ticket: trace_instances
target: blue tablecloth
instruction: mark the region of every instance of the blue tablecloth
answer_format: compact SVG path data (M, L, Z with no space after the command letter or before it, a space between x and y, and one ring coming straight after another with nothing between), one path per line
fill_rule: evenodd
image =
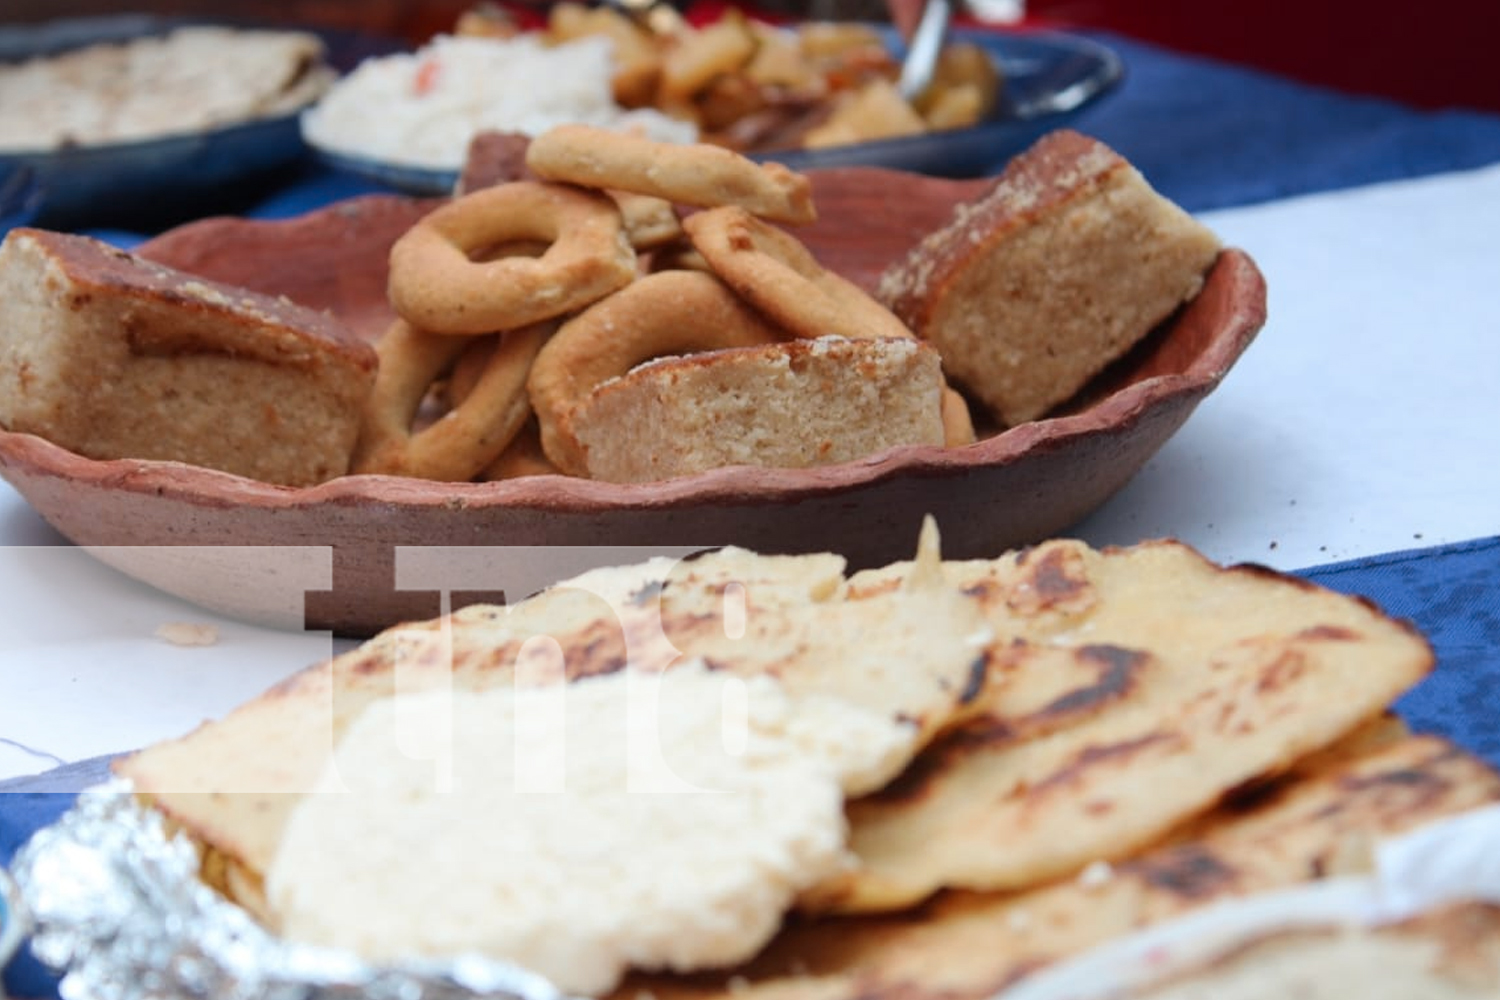
M1135 164L1162 193L1195 212L1500 162L1500 115L1466 111L1421 112L1387 100L1346 95L1211 60L1185 56L1108 33L1089 36L1117 50L1127 67L1123 83L1075 120L1073 126L1106 142ZM336 173L311 161L226 197L210 210L267 218L288 217L339 198L381 190L374 183ZM127 247L179 219L169 199L161 204L160 226L145 225L135 230L89 230ZM999 155L993 169L1004 165Z
M1074 126L1109 143L1139 167L1160 191L1194 212L1500 162L1500 116L1466 112L1421 113L1387 101L1348 96L1201 59L1184 57L1117 37L1100 35L1127 63L1127 78L1119 89L1083 115ZM1399 553L1306 570L1305 577L1333 588L1370 597L1393 614L1413 620L1430 637L1440 657L1436 673L1400 702L1399 710L1416 730L1446 734L1500 767L1500 563L1500 537L1441 548ZM93 761L0 788L0 864L34 830L67 808L73 790L102 775L105 762ZM243 195L223 209L266 218L291 216L334 199L377 190L372 184L305 164L245 202ZM5 987L19 996L41 997L54 994L53 980L24 957L6 973ZM126 246L148 234L143 231L101 233Z
M1084 114L1075 127L1107 143L1139 167L1157 189L1191 211L1246 205L1311 193L1500 163L1500 115L1466 111L1418 112L1392 101L1344 94L1205 59L1187 57L1113 36L1099 35L1097 39L1118 49L1126 63L1128 77L1118 91Z

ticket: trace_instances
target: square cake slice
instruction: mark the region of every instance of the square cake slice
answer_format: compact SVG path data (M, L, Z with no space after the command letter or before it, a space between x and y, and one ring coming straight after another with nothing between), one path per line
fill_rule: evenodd
M944 386L938 354L932 347L911 338L850 339L833 336L651 360L598 387L573 413L573 427L585 451L588 476L614 482L650 482L731 466L808 468L856 460L904 445L943 445L942 399Z
M1073 131L1061 130L1048 135L1013 160L984 197L958 206L949 224L925 238L882 276L877 296L913 330L940 350L946 371L1007 427L1038 418L1076 394L1093 376L1132 347L1199 289L1221 246L1215 234L1154 190L1131 164L1102 143Z
M85 236L22 228L11 231L0 248L0 428L37 435L88 458L175 460L283 485L309 485L345 474L358 432L362 405L373 383L377 361L373 348L328 315L280 299L191 277Z

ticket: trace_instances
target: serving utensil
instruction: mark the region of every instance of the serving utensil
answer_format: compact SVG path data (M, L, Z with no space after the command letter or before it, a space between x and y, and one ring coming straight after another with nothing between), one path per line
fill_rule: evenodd
M923 95L933 82L939 58L946 42L953 15L952 0L927 0L921 17L909 43L897 84L898 93L909 102L913 102Z

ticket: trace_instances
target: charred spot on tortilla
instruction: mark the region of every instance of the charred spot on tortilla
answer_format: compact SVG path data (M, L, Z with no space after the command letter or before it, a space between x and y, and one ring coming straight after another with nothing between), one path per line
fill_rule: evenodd
M1038 615L1050 610L1068 614L1084 612L1095 600L1085 562L1077 549L1048 543L1031 550L1025 559L1017 558L1016 565L1026 571L1010 588L1006 600L1011 610L1022 615Z
M1079 660L1099 668L1100 676L1096 684L1071 692L1056 699L1036 714L1041 717L1068 715L1126 695L1136 683L1140 670L1152 659L1149 652L1105 644L1092 644L1078 649L1075 654Z
M1238 877L1234 869L1200 844L1189 843L1136 860L1123 862L1115 869L1121 876L1138 876L1151 885L1171 893L1191 899L1211 898L1225 894L1235 887Z

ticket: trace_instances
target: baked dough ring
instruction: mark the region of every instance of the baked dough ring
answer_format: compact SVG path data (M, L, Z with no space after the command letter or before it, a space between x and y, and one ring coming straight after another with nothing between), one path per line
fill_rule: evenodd
M755 346L787 339L784 333L742 302L713 275L696 271L662 271L643 277L563 324L537 356L526 385L538 421L542 450L563 473L586 475L585 452L570 428L573 409L598 385L652 358L732 347Z
M729 149L705 144L685 145L655 141L640 136L581 125L557 126L534 138L527 150L526 166L539 177L597 188L606 188L652 195L675 203L703 207L737 205L766 218L789 223L810 223L816 219L810 180L778 163L758 163Z
M539 433L535 420L531 418L501 454L480 473L479 480L484 481L495 481L539 475L556 474L560 471L545 455L541 448Z
M654 249L647 258L646 268L648 272L668 270L694 270L713 273L706 261L684 236L676 240Z
M686 218L682 223L693 245L711 269L743 299L799 339L835 335L853 339L915 337L912 331L895 315L851 281L823 267L806 247L790 234L734 206L701 211ZM945 443L950 446L973 443L975 434L967 403L952 387L945 389L942 402Z
M352 465L352 473L388 474L443 481L470 481L499 456L528 419L531 411L524 387L529 369L554 325L547 322L485 338L463 338L427 333L398 318L376 344L380 363L376 383L367 403L359 441ZM413 432L412 426L431 385L458 362L463 353L486 351L483 368L464 399L426 428Z
M792 235L738 207L728 206L694 213L683 220L684 229L697 250L721 279L754 307L800 339L834 335L852 339L913 337L912 331L890 311L852 282L823 267L808 249Z
M498 456L481 470L477 477L481 481L492 481L526 476L557 473L558 469L546 457L541 448L537 422L528 402L527 420ZM457 407L473 392L484 372L495 346L493 338L486 338L483 342L465 351L454 365L447 382L447 394L450 406Z
M944 430L944 445L950 447L974 443L977 438L968 403L961 394L950 386L944 386L941 402L941 413Z
M395 242L390 252L389 295L396 313L413 326L432 333L473 335L520 328L582 308L632 280L636 274L636 254L628 241L617 204L603 193L536 181L518 181L467 193L430 212ZM486 253L500 244L536 239L550 244L541 257L513 256L485 260Z
M476 477L479 481L493 481L525 476L558 473L557 469L546 457L541 448L538 426L528 400L526 421L496 458L485 466ZM484 338L460 355L448 376L446 391L450 407L458 407L472 394L483 375L496 346L495 338Z
M625 191L613 190L605 192L616 204L621 213L623 224L628 238L633 248L638 251L649 251L668 244L683 237L681 223L671 202L654 196Z

